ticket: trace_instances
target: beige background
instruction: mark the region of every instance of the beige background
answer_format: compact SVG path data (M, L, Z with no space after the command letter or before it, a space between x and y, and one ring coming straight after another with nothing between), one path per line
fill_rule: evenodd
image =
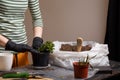
M53 41L57 40L62 41L75 41L77 37L81 37L85 40L87 41L88 40L96 41L101 43L105 42L104 41L106 26L107 9L108 7L108 0L40 0L40 6L42 14L44 24L44 28L43 35L44 40L49 40ZM28 41L31 46L32 40L32 35L33 37L32 30L31 17L28 11L27 10L26 16L26 20L25 22L27 27L26 28L28 37Z
M85 40L91 40L96 41L102 43L104 40L106 25L107 10L108 4L108 0L40 0L40 4L44 25L44 29L43 36L44 40L50 40L55 41L53 40L68 41L72 41L76 40L76 38L80 36L81 37ZM28 32L29 44L31 44L32 39L32 35L31 18L28 12L27 13L26 20L25 24L26 22L27 28L26 26Z

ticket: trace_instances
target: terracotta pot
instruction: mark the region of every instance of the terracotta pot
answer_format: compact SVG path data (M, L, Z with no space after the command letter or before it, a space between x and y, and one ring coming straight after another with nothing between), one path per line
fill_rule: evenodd
M42 67L40 66L44 67L42 66L48 66L49 62L49 54L51 53L47 52L41 52L41 54L36 54L32 53L33 66L37 66Z
M77 78L87 78L88 76L88 70L89 64L84 64L80 65L81 63L79 65L79 62L73 62L74 72L74 77Z

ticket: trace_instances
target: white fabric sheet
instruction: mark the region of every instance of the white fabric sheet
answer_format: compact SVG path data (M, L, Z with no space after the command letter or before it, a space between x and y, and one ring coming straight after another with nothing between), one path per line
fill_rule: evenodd
M78 61L83 58L87 57L88 54L89 56L89 60L90 64L94 67L101 66L110 66L108 56L107 56L109 53L108 49L108 45L106 44L102 44L92 41L83 41L83 45L82 43L83 46L88 45L89 45L93 48L92 49L88 51L77 52L73 51L75 52L71 51L60 51L61 45L62 44L67 44L76 45L76 42L65 42L55 41L53 42L55 45L54 50L50 57L50 63L54 65L55 65L69 69L73 69L73 63L74 61Z

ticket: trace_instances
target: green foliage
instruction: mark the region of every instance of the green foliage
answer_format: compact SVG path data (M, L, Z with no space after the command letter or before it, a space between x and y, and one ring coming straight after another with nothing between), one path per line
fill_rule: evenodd
M48 52L52 53L54 49L54 45L53 42L50 41L46 41L46 42L42 44L40 48L37 49L41 52Z
M84 65L89 64L89 55L87 55L86 59L85 57L83 61L78 60L80 61L79 62L78 61L79 65Z
M80 59L78 63L80 65L84 65L89 64L89 65L92 69L93 67L89 62L89 55L87 55L87 56L81 63ZM94 59L95 56L97 55L93 56Z
M28 78L29 77L29 73L25 72L21 72L19 73L8 73L3 75L2 77L5 78Z

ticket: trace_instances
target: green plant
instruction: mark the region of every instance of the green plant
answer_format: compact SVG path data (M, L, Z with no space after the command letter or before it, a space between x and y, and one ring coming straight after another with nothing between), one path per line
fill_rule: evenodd
M54 47L53 41L52 43L51 41L47 41L41 45L38 49L38 51L43 52L48 52L53 53Z
M89 64L89 65L92 69L93 67L89 62L89 55L86 55L88 56L81 61L79 60L78 64L80 65L84 65ZM92 57L92 58L96 57L96 55Z
M79 60L79 63L78 61L79 65L84 65L89 64L89 56L88 54L86 58L85 58L81 60L83 61Z

